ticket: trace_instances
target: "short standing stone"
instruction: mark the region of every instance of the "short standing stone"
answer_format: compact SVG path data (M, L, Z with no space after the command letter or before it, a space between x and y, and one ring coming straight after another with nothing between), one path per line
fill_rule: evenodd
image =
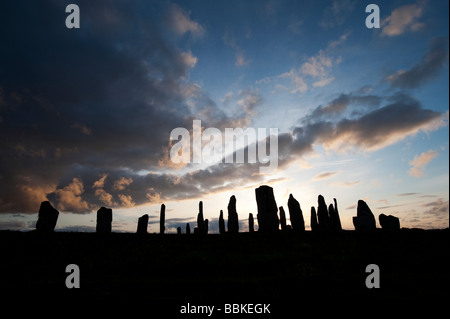
M252 213L250 213L249 216L249 232L254 232L254 218Z
M41 232L53 232L56 225L59 214L59 212L54 208L52 206L49 201L45 201L41 203L38 215L38 220L36 224L36 229Z
M358 200L357 212L357 216L353 218L353 223L356 230L372 230L376 229L376 223L375 218L372 212L366 202L362 200Z
M280 216L280 220L281 230L286 231L288 229L286 219L286 215L283 207L281 205L279 208Z
M225 224L223 216L223 210L220 210L219 221L219 232L220 234L224 234L225 232Z
M399 218L391 215L386 216L385 214L380 214L379 217L379 222L383 230L399 230L400 228L400 223Z
M112 209L102 207L97 211L97 215L96 232L99 233L111 233L111 225L113 216L112 215Z
M137 233L140 234L145 234L147 233L148 221L149 217L148 214L146 214L138 218Z

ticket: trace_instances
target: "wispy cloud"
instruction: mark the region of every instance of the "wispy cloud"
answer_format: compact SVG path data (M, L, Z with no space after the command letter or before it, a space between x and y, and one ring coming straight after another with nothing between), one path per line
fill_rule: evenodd
M422 153L418 156L416 155L413 160L409 163L411 167L408 174L414 177L419 177L423 176L423 171L426 165L432 160L438 156L439 152L436 150L431 150Z
M410 89L419 87L420 85L438 75L440 70L447 64L449 56L448 49L448 38L434 38L430 43L430 48L421 59L421 60L408 70L400 70L386 77L386 81L389 82L392 87L397 88L410 88Z
M381 24L382 26L382 36L397 36L402 34L406 32L413 32L422 29L426 24L417 20L421 18L424 10L424 2L420 2L422 3L405 5L393 10L391 15L382 20Z
M330 178L340 173L340 171L337 171L333 172L326 172L320 173L315 176L314 176L312 180L316 181L318 180L322 180Z
M205 33L205 28L198 23L199 22L193 21L190 17L190 12L187 12L175 4L172 4L169 10L168 19L168 24L171 30L180 36L189 33L196 37L202 37Z

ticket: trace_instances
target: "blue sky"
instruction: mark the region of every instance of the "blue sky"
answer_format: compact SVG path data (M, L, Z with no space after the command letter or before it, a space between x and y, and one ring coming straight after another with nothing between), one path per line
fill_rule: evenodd
M256 216L255 187L265 184L273 186L278 206L286 206L290 192L300 202L308 229L311 206L317 206L317 195L322 194L328 204L337 197L343 228L354 229L350 218L356 215L357 200L365 199L377 218L380 213L397 215L404 227L447 228L449 219L448 40L448 3L444 1L379 1L381 28L366 28L366 5L374 1L335 0L331 1L110 1L79 1L81 28L68 30L64 24L67 1L7 2L1 12L1 41L6 44L0 54L0 129L2 148L0 163L0 229L34 229L40 202L47 199L61 212L57 226L59 230L94 230L96 210L101 206L112 207L114 212L113 230L135 232L138 216L150 214L150 232L158 232L159 206L165 202L167 226L169 233L189 222L194 226L200 199L204 202L205 217L209 218L212 231L216 231L219 211L226 209L231 194L236 196L241 230L245 230L249 212ZM170 132L177 126L191 130L194 118L201 120L203 128L278 128L278 170L270 175L258 174L259 164L198 164L176 165L168 158Z

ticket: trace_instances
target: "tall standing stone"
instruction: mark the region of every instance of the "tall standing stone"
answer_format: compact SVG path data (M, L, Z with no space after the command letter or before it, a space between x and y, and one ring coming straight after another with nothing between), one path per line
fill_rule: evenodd
M97 211L97 215L96 232L99 233L111 233L111 225L113 217L112 214L112 209L102 207Z
M187 223L186 226L186 234L189 235L190 235L191 232L189 223Z
M332 227L334 230L341 231L342 229L342 227L339 215L338 209L337 202L336 198L334 198L334 213L332 217L330 213L330 217L332 221Z
M281 230L285 231L288 230L287 224L286 221L286 215L284 210L282 206L279 207L280 216L280 220Z
M40 206L40 208L38 214L38 219L36 223L36 230L40 232L53 232L56 225L59 214L58 210L52 207L52 206L49 201L43 201Z
M330 230L333 231L340 231L341 229L341 227L339 217L337 214L337 212L333 206L333 204L330 204L329 207L328 211L330 219Z
M228 210L228 232L231 233L238 233L239 231L238 215L236 209L236 199L234 195L230 197L230 200L227 208Z
M258 219L259 231L264 232L273 232L279 230L279 221L277 212L278 210L276 202L274 197L273 188L267 185L263 185L256 189L255 188L255 192L258 210L257 219Z
M322 231L329 231L331 227L331 223L330 218L328 213L328 209L323 196L319 194L318 199L318 209L317 213L319 229Z
M250 233L254 232L254 218L252 213L250 213L249 216L249 232L252 232Z
M364 231L371 230L375 230L376 228L376 223L375 218L372 212L366 202L362 200L358 200L357 212L357 216L353 218L353 223L356 230L360 230Z
M165 230L165 205L163 204L161 205L160 214L160 234L164 234Z
M305 230L305 226L302 211L299 202L294 198L292 194L290 194L288 201L288 206L291 224L293 230L295 231L302 232Z
M225 232L225 224L223 216L223 210L220 210L219 223L219 232L220 234L224 234Z
M318 231L319 228L318 225L316 211L314 206L312 206L311 209L311 230L314 231Z
M149 217L148 214L146 214L138 218L137 233L140 234L147 234L147 230Z

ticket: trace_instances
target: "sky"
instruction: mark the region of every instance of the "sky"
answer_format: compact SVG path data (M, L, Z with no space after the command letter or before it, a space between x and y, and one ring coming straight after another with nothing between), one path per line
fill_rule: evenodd
M247 231L248 213L258 214L254 189L264 184L273 187L277 205L286 208L290 193L298 200L302 208L306 229L310 229L310 211L320 193L329 205L336 197L343 229L352 229L358 200L365 200L377 219L380 214L398 216L402 227L431 229L449 227L449 9L447 1L369 1L345 0L321 1L113 1L21 1L2 1L0 8L0 229L28 231L35 228L40 203L48 199L60 213L56 231L95 231L96 211L102 206L113 208L113 232L136 232L138 216L149 214L149 232L159 232L159 211L162 203L166 204L166 230L170 233L190 222L191 229L195 226L199 202L203 200L204 216L209 219L210 232L217 232L219 212L223 210L226 219L229 198L235 194L241 231ZM224 157L240 150L224 138L226 129L250 129L259 134L249 139L244 151L252 151L254 143L267 143L271 127L279 149L268 143L266 151L276 168L268 172L261 168L270 165L260 157L255 161L225 163ZM213 161L206 156L196 163L193 154L200 149L194 133L194 120L201 120L201 132L220 132L223 139L200 139L202 150L224 151ZM71 3L79 5L80 28L66 28L66 6ZM366 5L376 3L380 11L380 28L367 28ZM170 153L175 145L184 146L190 163L175 163ZM169 138L175 128L185 129L191 139Z

